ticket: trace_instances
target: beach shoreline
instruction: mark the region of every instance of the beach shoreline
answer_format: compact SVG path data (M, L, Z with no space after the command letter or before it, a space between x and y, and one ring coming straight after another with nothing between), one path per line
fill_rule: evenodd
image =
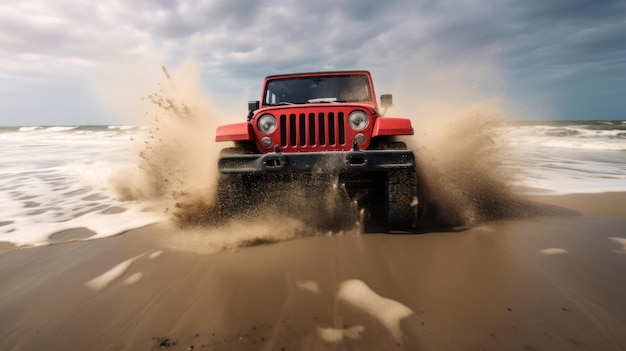
M283 350L478 349L623 350L626 346L626 302L623 298L626 258L626 193L532 196L535 201L576 211L580 214L494 221L458 232L436 232L417 235L377 234L316 236L251 247L203 247L203 239L196 230L192 235L163 222L107 238L80 240L89 233L64 233L67 241L40 247L22 248L0 243L0 350L66 350L95 349L112 350L159 349L186 350Z

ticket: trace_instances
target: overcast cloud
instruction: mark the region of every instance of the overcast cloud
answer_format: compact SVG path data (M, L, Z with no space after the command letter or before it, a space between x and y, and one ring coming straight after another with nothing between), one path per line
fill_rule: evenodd
M257 98L263 76L274 73L339 69L368 69L374 74L379 92L392 92L400 97L409 90L423 104L436 91L445 104L446 91L469 91L472 97L498 97L518 106L517 117L533 119L625 119L626 112L626 0L565 0L487 1L475 0L425 1L403 0L328 0L308 1L286 0L210 0L198 1L164 0L102 1L80 0L20 0L0 5L0 125L39 125L124 123L128 119L118 110L109 108L111 97L102 97L111 91L150 94L149 88L139 89L137 82L150 74L159 75L161 65L174 69L190 58L198 60L202 85L218 102ZM450 101L469 95L449 94Z

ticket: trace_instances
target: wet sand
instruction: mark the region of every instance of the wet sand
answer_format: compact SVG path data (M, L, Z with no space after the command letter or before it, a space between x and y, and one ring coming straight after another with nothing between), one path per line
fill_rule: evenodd
M374 234L308 237L271 244L212 252L203 249L202 239L162 223L106 239L80 241L81 235L71 234L74 241L21 250L4 245L0 257L0 350L463 350L626 350L626 193L603 194L536 197L539 201L579 211L579 216L556 216L492 222L462 231L435 232L418 235Z

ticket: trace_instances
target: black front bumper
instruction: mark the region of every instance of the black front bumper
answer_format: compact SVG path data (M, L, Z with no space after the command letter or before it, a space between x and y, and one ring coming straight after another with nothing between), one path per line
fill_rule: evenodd
M404 150L375 150L369 151L327 152L285 153L228 155L220 157L218 164L218 169L221 173L228 174L238 173L255 174L288 173L316 173L323 174L328 173L332 174L383 171L394 169L407 169L415 167L415 158L412 152Z

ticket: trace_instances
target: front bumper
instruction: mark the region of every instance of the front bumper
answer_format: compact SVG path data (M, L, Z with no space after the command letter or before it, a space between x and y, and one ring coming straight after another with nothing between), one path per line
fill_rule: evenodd
M354 173L376 171L385 171L393 169L406 169L415 167L415 158L412 152L404 150L374 150L370 151L286 153L253 154L231 155L221 157L218 162L218 169L220 173L229 174L237 173L256 174L289 173L312 173L325 174Z

